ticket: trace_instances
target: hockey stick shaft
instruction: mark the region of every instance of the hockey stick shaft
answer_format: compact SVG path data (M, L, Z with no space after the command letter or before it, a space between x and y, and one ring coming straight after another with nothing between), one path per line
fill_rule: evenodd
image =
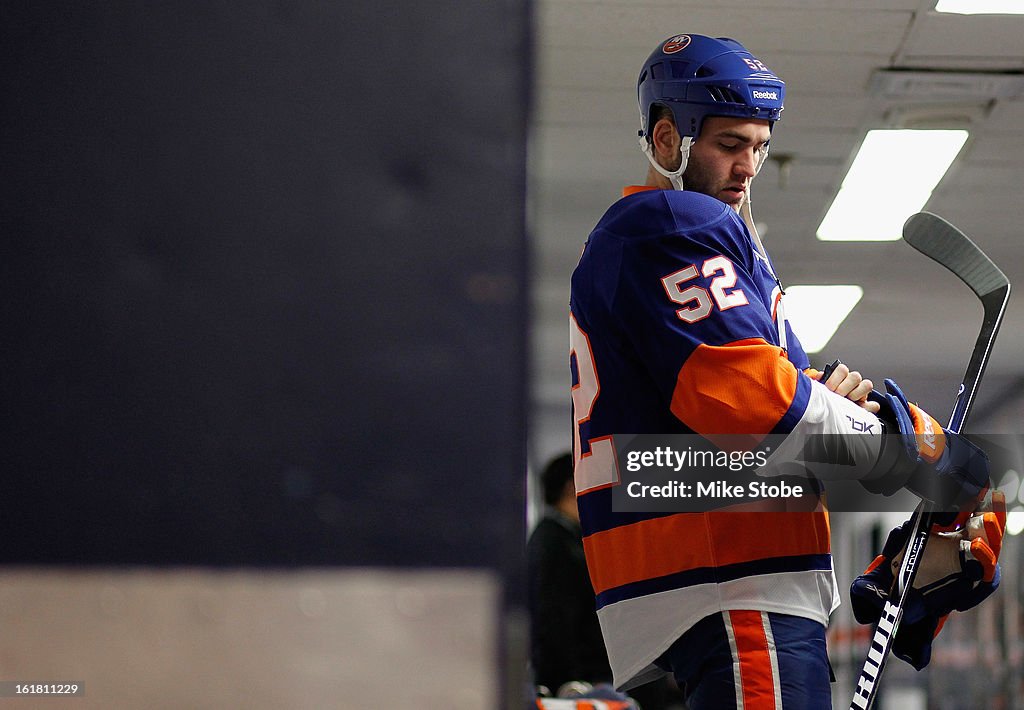
M971 408L1008 302L1010 285L1002 271L964 234L944 220L929 213L920 213L910 218L904 228L904 239L912 246L949 269L970 287L983 303L984 319L963 379L958 391L947 428L956 433L961 432ZM886 600L854 693L850 710L870 710L877 695L878 683L883 672L902 618L907 596L919 569L933 522L933 508L922 501L915 512L914 533L902 562L897 581L898 602L894 604L891 598Z

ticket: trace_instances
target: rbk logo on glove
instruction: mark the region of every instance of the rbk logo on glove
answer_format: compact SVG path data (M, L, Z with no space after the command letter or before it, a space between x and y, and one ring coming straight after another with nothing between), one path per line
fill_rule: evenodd
M945 447L945 435L937 436L936 432L942 432L941 425L929 414L912 403L909 408L921 458L930 463L934 463L939 460Z

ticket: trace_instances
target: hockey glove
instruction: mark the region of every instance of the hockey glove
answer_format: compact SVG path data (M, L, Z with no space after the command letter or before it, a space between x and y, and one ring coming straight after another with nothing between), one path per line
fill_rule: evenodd
M953 610L962 611L974 607L994 592L1000 581L999 556L1006 519L1004 493L996 491L986 497L981 508L969 518L965 527L956 532L932 533L925 548L925 552L912 589L908 592L902 619L893 643L893 653L919 670L925 667L930 660L932 642ZM877 623L897 577L907 543L913 532L913 520L891 531L881 553L851 585L851 600L855 618L862 624Z
M887 458L889 462L881 467L881 474L863 483L868 490L888 495L905 486L921 498L931 501L939 510L954 510L954 516L947 516L942 524L962 523L984 495L989 481L989 459L983 450L961 435L943 428L931 415L909 402L896 383L885 379L886 394L872 391L868 399L881 405L878 416L886 425L888 431L899 435L886 437L880 461ZM959 510L966 510L958 521L953 519Z

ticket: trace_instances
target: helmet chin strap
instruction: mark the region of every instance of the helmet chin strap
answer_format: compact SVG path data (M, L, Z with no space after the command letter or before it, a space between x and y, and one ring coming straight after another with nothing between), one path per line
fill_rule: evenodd
M787 319L785 313L782 283L775 273L761 239L752 216L751 205L751 193L749 183L740 207L739 214L747 227L755 248L763 258L764 264L775 279L779 293L776 297L774 314L778 331L780 347L784 350L788 349ZM755 167L755 177L766 160L768 151L766 146Z
M751 207L751 191L752 177L751 184L748 184L747 189L742 200L739 212L740 215L746 225L756 247L767 262L767 253L764 248L752 216ZM753 177L756 177L767 158L768 150L767 144L764 150L758 158Z
M670 180L675 190L681 191L685 189L683 183L682 175L686 168L691 144L694 139L690 136L682 137L680 146L681 160L680 166L675 171L670 171L661 166L657 161L653 153L652 145L641 132L638 140L641 150L646 156L653 168L659 173Z
M765 256L765 251L762 244L755 224L752 216L751 205L750 186L748 185L739 209L739 214L746 225L758 250Z

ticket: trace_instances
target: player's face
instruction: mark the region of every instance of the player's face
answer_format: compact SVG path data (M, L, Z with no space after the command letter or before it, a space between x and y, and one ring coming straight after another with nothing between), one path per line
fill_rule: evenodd
M704 120L700 135L691 145L687 167L683 176L685 188L711 196L728 204L738 211L746 195L760 155L766 148L770 135L768 121L726 117L709 117Z

